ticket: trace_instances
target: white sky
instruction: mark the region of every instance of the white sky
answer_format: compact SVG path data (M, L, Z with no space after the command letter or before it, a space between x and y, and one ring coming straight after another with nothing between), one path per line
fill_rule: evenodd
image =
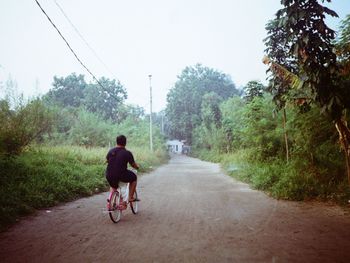
M261 62L264 48L262 39L266 37L265 25L281 6L279 0L107 0L56 0L75 26L112 72L105 68L80 38L63 15L53 0L39 0L42 6L65 37L83 62L98 78L102 76L119 79L126 89L129 97L127 102L144 107L149 113L149 82L148 75L152 73L153 103L153 111L159 111L166 107L166 94L176 81L177 77L185 67L200 63L231 75L233 82L239 87L254 79L264 81L266 68ZM19 90L27 96L31 96L46 93L51 87L54 75L66 76L73 72L86 75L86 81L92 80L90 76L78 62L55 30L33 0L0 0L0 82L5 82L10 75L17 81ZM337 12L341 18L328 20L330 27L336 30L341 19L350 13L350 0L334 0L328 6Z

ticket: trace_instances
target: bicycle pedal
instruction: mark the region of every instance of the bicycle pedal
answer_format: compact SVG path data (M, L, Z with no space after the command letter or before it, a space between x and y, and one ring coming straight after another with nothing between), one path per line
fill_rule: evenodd
M103 214L107 214L111 212L112 211L105 208L104 208L102 209L101 210Z

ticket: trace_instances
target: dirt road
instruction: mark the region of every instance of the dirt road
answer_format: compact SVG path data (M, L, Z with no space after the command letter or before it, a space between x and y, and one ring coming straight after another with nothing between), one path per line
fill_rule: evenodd
M133 215L129 209L118 224L113 224L102 210L105 205L106 193L83 199L47 210L40 211L35 216L22 220L8 231L0 235L0 262L7 262L350 262L350 217L349 213L335 206L318 203L305 203L278 201L268 197L263 193L252 190L245 184L236 181L222 173L217 165L178 155L170 163L139 179L139 190L141 201L139 214Z

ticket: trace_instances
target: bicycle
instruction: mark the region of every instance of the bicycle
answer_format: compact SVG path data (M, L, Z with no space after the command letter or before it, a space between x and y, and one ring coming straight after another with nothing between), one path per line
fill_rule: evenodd
M120 220L122 215L122 211L127 209L129 203L132 212L133 214L137 214L138 210L138 201L132 202L128 202L129 196L129 183L124 183L120 182L119 187L109 194L109 198L107 200L107 207L109 214L110 218L114 223L118 223ZM136 189L133 198L138 199L138 195Z

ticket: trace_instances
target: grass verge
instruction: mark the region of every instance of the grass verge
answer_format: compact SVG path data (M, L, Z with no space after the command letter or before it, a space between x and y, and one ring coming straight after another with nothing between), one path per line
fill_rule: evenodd
M20 155L14 158L0 158L0 165L1 174L0 181L0 230L3 230L21 216L32 213L36 209L53 206L61 202L73 200L77 198L91 195L108 189L108 184L104 176L105 166L105 157L108 149L104 148L95 148L87 149L82 147L63 146L59 147L34 147ZM165 152L161 151L156 151L152 154L147 150L137 147L130 147L130 150L134 153L135 159L139 164L142 172L150 171L154 167L158 166L167 161L167 156Z
M275 198L280 199L302 201L300 200L317 199L334 201L343 205L347 204L350 197L350 188L348 184L346 176L337 179L330 169L322 169L319 167L313 166L305 160L295 158L288 163L283 160L275 159L264 162L258 161L253 161L251 157L253 153L248 150L242 150L232 154L221 154L205 151L195 152L195 156L204 160L214 162L220 163L226 172L231 176L241 181L248 183L252 188L263 191Z

